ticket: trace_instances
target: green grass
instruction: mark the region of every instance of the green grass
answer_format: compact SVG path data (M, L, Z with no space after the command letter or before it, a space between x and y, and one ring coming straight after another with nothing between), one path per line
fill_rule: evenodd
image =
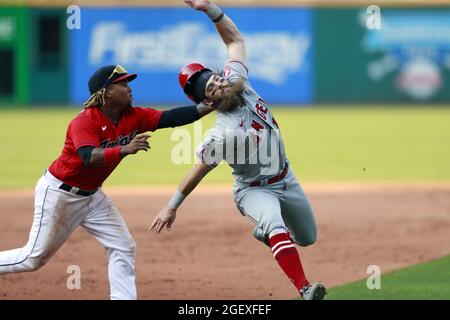
M382 108L364 107L346 108L332 106L328 107L295 108L272 108L273 112L281 128L291 165L301 181L397 181L450 180L450 108L425 106L411 108L388 106ZM0 188L33 186L42 173L60 153L63 145L67 123L80 111L76 107L62 109L0 109L0 151ZM152 133L151 142L152 148L149 152L127 157L107 181L107 185L146 184L169 184L178 183L192 165L175 165L171 160L171 152L176 143L170 138L175 129L165 129ZM231 171L227 165L221 165L207 177L207 181L217 183L232 182ZM213 113L201 121L203 132L210 128L216 118ZM194 141L191 141L191 148L188 153L188 158L192 158ZM195 125L190 125L182 128L192 132ZM196 145L201 139L198 134Z
M443 258L430 262L413 266L386 274L381 276L381 289L373 289L369 290L367 287L366 279L338 287L330 288L326 297L327 300L421 300L425 299L450 300L450 255Z

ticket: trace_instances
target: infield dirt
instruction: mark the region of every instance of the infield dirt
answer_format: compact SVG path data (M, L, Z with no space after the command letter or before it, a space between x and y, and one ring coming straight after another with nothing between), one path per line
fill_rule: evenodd
M296 297L296 292L271 255L270 250L251 236L253 224L235 209L230 187L204 186L198 188L179 209L177 219L171 231L156 236L147 229L154 216L167 201L175 187L111 187L105 189L121 212L137 244L137 275L138 297L142 299L288 299ZM450 183L384 184L303 184L316 214L318 226L318 241L313 245L299 250L308 278L313 282L321 281L329 287L368 277L366 270L369 265L379 265L382 273L450 254L450 231ZM107 262L106 254L100 244L82 228L78 228L46 266L32 273L0 275L0 299L108 299ZM32 220L33 204L33 190L0 191L0 250L18 248L26 243ZM81 270L81 290L69 290L66 285L69 275L66 271L70 265L78 265Z

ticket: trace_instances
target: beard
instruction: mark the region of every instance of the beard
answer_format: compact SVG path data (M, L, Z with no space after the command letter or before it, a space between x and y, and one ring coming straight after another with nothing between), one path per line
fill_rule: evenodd
M124 108L127 109L128 109L132 107L132 103L133 101L131 97L130 98L130 99L124 103Z
M234 81L227 86L228 90L226 90L226 93L223 93L218 101L217 100L214 104L215 109L220 112L227 112L232 110L245 104L245 102L242 95L244 91L244 83L241 79L237 79L239 80Z

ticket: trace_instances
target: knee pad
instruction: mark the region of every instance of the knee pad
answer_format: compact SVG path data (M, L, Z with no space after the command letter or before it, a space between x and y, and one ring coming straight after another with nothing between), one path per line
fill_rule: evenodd
M263 228L258 225L254 228L253 232L253 236L258 240L270 247L269 239L269 235L272 231L277 230L288 232L284 226L274 227L269 230L266 232L264 232Z
M27 267L29 268L29 271L34 271L38 270L45 265L47 261L44 258L40 257L28 257L26 260Z
M308 235L305 237L301 237L303 238L299 241L296 240L295 242L299 245L303 247L309 246L315 243L317 238L317 237L316 233L312 234L312 233Z
M134 256L136 249L136 244L133 238L132 237L128 237L126 238L121 240L121 241L110 247L105 248L109 251L116 251L121 252L127 254L133 254Z
M270 247L268 237L269 236L265 234L262 228L258 225L257 224L253 230L253 236L258 240L262 242L266 245Z
M135 253L136 249L136 244L133 238L132 238L128 241L127 241L126 245L127 251Z

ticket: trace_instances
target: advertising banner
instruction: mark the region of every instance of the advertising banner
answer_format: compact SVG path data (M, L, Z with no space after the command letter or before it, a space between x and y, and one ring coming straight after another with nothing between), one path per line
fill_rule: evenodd
M315 9L315 32L316 49L315 66L315 92L316 102L322 103L349 102L450 102L450 93L448 89L450 84L450 9L409 9L381 8L381 27L372 29L367 27L368 16L365 9Z
M91 74L100 66L122 64L129 72L140 74L132 84L133 94L136 103L165 104L189 103L178 83L178 72L184 64L195 61L201 62L214 70L222 70L224 62L227 60L226 49L214 26L205 15L187 8L81 8L81 29L70 31L70 47L71 103L79 105L88 97L87 83ZM250 79L253 86L269 103L309 103L313 100L312 91L313 57L312 14L310 9L284 8L227 8L226 12L235 22L243 34L246 41Z

